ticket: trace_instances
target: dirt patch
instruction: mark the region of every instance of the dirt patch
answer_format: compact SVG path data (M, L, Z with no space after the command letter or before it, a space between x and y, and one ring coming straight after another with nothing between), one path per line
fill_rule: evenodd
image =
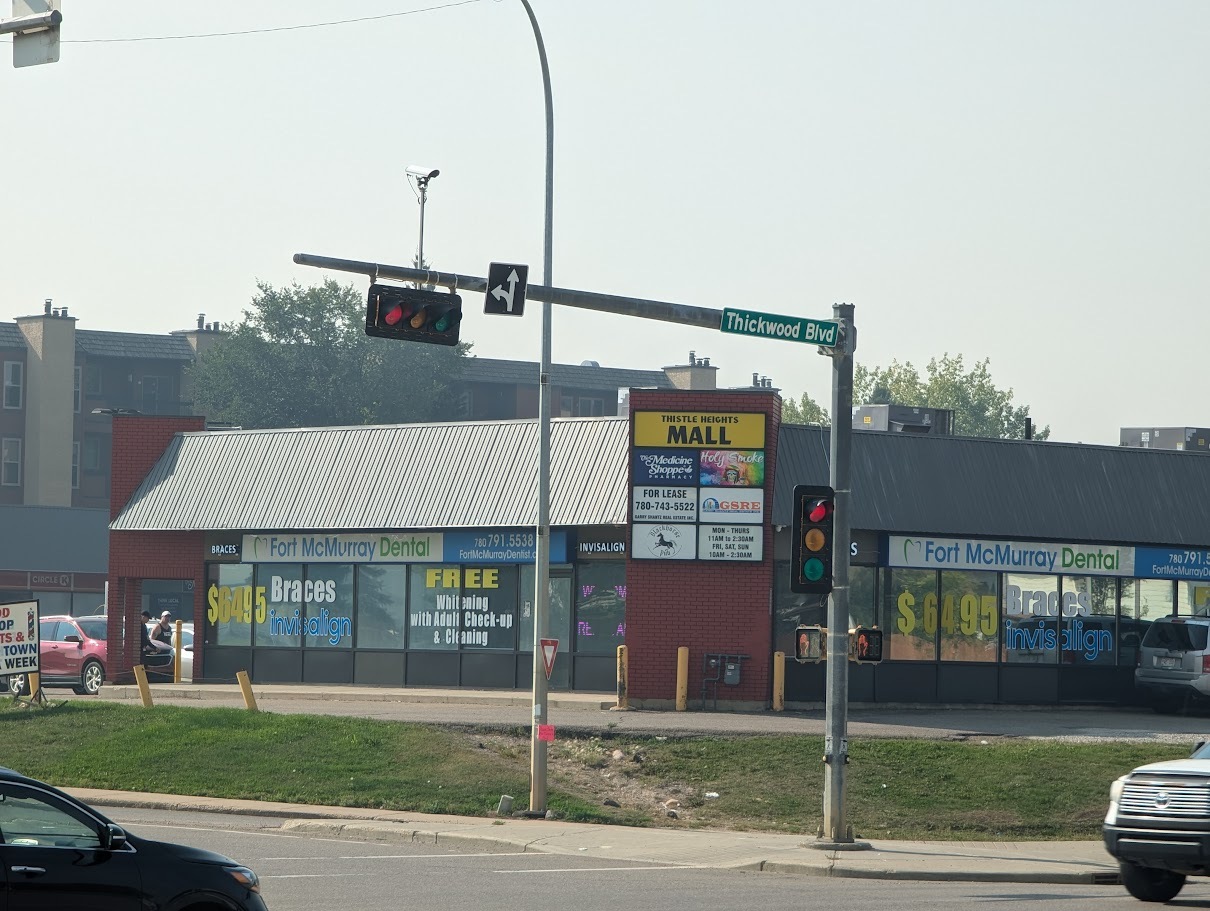
M607 810L611 808L620 816L638 816L647 825L675 826L693 822L695 810L708 798L692 785L676 782L655 783L640 776L640 769L645 760L642 749L610 738L588 737L555 741L547 750L547 773L549 785ZM529 764L530 742L528 736L478 732L464 735L470 745L496 754L502 761Z

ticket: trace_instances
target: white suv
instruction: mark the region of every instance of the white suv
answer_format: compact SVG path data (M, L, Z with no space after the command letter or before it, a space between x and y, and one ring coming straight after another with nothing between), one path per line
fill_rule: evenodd
M1190 758L1144 765L1115 781L1111 787L1109 809L1104 822L1103 837L1108 852L1118 860L1123 881L1130 894L1143 901L1166 903L1178 894L1189 875L1210 875L1210 745L1200 743Z

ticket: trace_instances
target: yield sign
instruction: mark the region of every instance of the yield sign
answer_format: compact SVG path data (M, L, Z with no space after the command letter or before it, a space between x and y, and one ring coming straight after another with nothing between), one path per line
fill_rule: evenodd
M540 641L543 662L547 679L549 680L552 671L559 642L559 639L547 638L542 638Z

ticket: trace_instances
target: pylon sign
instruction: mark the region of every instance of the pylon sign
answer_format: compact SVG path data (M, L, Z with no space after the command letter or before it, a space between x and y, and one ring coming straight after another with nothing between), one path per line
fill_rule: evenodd
M559 639L547 638L543 638L539 640L546 677L549 681L552 672L559 643Z

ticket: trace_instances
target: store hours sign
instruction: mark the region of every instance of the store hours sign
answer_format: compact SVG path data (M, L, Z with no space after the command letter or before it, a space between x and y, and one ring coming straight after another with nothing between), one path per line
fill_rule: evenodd
M631 482L631 559L731 561L762 561L765 526L765 415L760 413L636 411L632 417Z

